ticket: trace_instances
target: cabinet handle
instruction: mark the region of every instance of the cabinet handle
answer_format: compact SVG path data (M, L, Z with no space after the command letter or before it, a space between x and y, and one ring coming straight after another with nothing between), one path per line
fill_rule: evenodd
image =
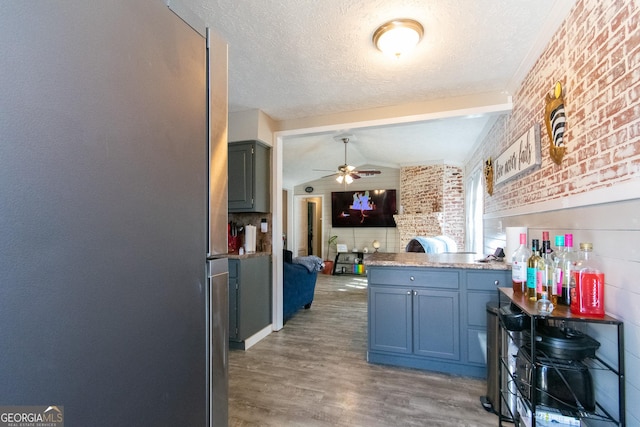
M418 294L418 292L414 290L413 293L414 296L417 296Z
M410 276L410 281L414 281L415 280L414 276Z
M499 280L495 280L495 281L494 283L497 288L499 285Z
M413 293L411 291L407 291L407 295L411 295Z

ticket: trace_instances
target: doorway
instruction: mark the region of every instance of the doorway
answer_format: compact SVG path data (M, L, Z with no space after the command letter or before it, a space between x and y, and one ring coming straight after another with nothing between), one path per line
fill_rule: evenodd
M316 214L317 205L315 201L308 201L307 204L307 255L318 255L318 249L314 250L317 238L315 235L315 223L317 215Z
M295 238L295 247L293 249L295 256L303 256L314 255L321 258L323 237L322 216L323 197L319 196L298 196L295 206L296 207L294 215L296 219L294 228Z

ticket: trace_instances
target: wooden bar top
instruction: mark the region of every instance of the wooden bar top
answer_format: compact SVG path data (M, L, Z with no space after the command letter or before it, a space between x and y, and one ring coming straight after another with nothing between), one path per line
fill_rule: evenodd
M499 292L505 296L529 316L534 317L546 317L550 319L556 319L574 321L579 321L599 323L621 323L620 321L612 317L606 315L602 317L578 315L572 313L569 306L559 304L555 305L553 312L549 316L544 316L538 313L535 301L530 301L524 293L514 293L513 288L502 287L498 288Z

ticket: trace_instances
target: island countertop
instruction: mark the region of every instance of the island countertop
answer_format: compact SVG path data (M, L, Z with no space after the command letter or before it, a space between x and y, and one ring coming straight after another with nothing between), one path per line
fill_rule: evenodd
M227 258L230 259L241 259L239 260L245 259L254 258L258 257L271 256L271 252L259 252L245 253L241 255L239 253L235 252L231 252L227 254Z
M362 261L366 267L427 267L450 268L475 269L482 270L511 270L511 265L503 261L497 261L479 262L478 260L486 258L483 255L467 253L449 253L431 254L411 252L393 253L382 253L378 252L369 255Z

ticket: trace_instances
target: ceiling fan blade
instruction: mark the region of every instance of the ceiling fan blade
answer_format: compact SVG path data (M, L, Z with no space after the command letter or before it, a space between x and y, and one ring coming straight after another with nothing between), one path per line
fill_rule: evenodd
M366 176L370 176L374 175L381 174L381 171L377 170L357 170L352 172L353 173L355 173Z
M340 175L337 173L331 173L333 174L326 175L321 177L320 179L325 178L332 177L336 175Z
M338 175L339 179L341 178L359 179L363 176L370 176L382 173L381 171L375 170L356 170L355 167L348 164L347 155L347 145L349 141L348 137L340 138L344 144L344 160L345 160L343 165L339 165L337 173L323 177L324 178L331 176ZM351 183L345 179L344 181L345 185ZM341 183L343 181L338 181Z

